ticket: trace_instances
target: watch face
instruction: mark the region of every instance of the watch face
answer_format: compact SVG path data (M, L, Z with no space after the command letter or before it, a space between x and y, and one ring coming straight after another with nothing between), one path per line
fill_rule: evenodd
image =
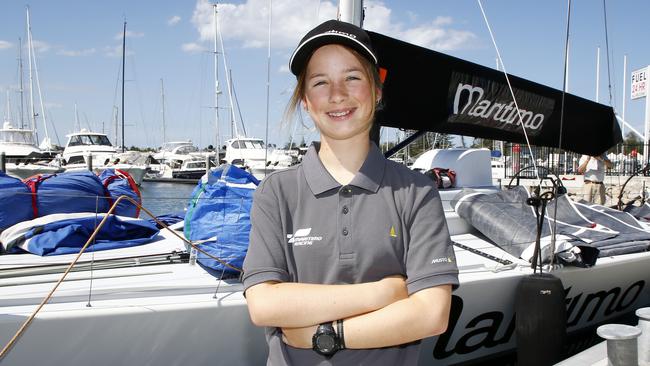
M317 337L316 342L317 347L323 352L329 352L333 350L335 346L335 341L333 337L329 335L321 335Z

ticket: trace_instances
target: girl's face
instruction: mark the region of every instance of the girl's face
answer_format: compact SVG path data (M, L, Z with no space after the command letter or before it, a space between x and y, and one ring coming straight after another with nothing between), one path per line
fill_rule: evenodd
M305 92L302 102L319 130L323 139L334 140L347 140L352 138L364 136L368 137L372 122L372 115L373 107L376 102L372 94L372 83L358 58L344 46L332 44L317 48L306 67ZM381 97L380 90L376 90L377 99Z

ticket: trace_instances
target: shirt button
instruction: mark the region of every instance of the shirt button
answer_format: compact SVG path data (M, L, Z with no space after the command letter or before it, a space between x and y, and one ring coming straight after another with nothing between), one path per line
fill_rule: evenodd
M344 228L342 231L343 236L347 236L348 235L348 231L347 228Z
M349 210L347 206L344 206L342 209L342 213L344 214L348 214Z

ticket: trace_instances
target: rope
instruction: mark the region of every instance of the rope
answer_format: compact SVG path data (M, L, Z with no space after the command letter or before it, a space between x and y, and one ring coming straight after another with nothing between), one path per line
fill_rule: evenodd
M516 108L519 120L519 123L522 129L526 142L529 152L531 157L534 157L531 146L523 121L521 112L518 106L518 104L506 70L505 64L503 62L497 45L492 31L482 5L481 0L477 0L479 6L494 46L500 63L502 67L509 90ZM535 167L535 172L537 179L540 179L537 170L535 160L534 158L532 160Z
M143 207L136 201L130 197L122 195L115 201L108 212L104 216L102 220L83 246L77 255L67 268L61 277L56 283L52 289L22 325L10 340L0 352L0 362L4 358L27 329L35 317L43 307L51 298L60 285L65 279L69 273L79 260L81 256L87 248L94 240L99 231L120 202L125 199L129 201L153 218L154 221L165 229L171 232L178 238L182 240L193 248L222 264L222 265L238 272L242 272L242 269L231 265L220 259L209 254L201 249L196 245L169 228L166 224L157 219L150 211Z

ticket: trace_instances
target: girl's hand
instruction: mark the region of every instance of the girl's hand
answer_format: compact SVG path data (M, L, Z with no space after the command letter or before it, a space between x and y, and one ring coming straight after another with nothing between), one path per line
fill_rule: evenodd
M311 349L312 347L312 338L316 331L317 326L308 326L310 327L294 328L281 328L282 334L283 332L282 338L283 342L288 345L296 348Z

